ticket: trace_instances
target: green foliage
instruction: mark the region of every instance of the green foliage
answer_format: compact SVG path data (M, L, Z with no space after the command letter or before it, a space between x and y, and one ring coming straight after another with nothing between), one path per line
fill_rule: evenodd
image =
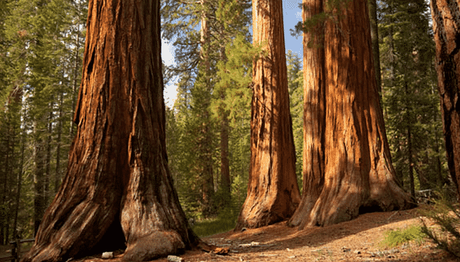
M197 222L192 228L195 233L200 237L204 237L228 231L233 229L236 225L237 218L239 213L239 208L235 207L227 207L220 211L218 216L214 218L202 220Z
M303 165L303 82L302 59L295 53L290 50L289 49L286 55L287 62L288 84L290 99L290 109L292 120L292 125L296 155L296 173L299 187L302 192L303 171L302 173Z
M441 188L446 181L447 173L442 137L442 125L436 83L436 74L434 66L434 45L427 3L422 0L400 1L390 0L380 2L378 13L381 18L379 22L380 50L380 57L382 72L382 98L386 129L395 168L399 180L405 189L422 189ZM411 173L414 178L412 182Z
M429 227L424 219L421 219L423 225L421 229L424 234L425 234L441 248L458 257L460 257L460 209L457 201L455 199L455 204L443 194L439 194L440 198L434 201L434 205L426 206L421 211L422 215L434 221L436 225L440 228L440 231L434 227Z
M8 203L6 221L0 221L0 229L7 233L1 241L7 241L17 229L25 237L33 237L32 216L39 216L36 207L34 210L34 201L40 199L43 211L51 200L58 187L67 163L67 157L73 135L71 119L80 80L80 69L84 45L84 25L86 21L87 1L55 0L37 0L29 1L20 0L16 1L3 1L0 8L0 142L0 181L7 181L0 191L0 203ZM38 181L43 182L40 187L36 187Z
M322 8L323 12L318 13L306 18L305 21L301 21L296 24L295 29L291 29L291 35L295 36L304 33L313 34L320 38L324 38L324 34L323 29L325 23L329 21L337 25L340 18L343 14L345 9L348 8L349 3L354 0L325 0L322 4ZM299 6L308 12L310 11L308 5L299 4ZM312 41L307 44L309 48L315 47L315 48L319 47Z
M422 242L425 236L423 232L422 231L422 227L420 226L414 225L404 229L392 230L385 232L385 238L382 242L383 245L390 247L394 247L412 241L416 241L414 242L420 243Z
M216 119L221 114L220 110L224 111L228 114L229 118L234 123L243 117L248 115L252 93L251 85L252 81L252 62L259 54L260 50L252 46L245 35L239 34L225 47L225 56L228 60L220 61L216 64L218 69L217 75L219 80L216 84L215 89L215 96L211 105Z
M178 95L174 108L168 112L167 143L170 168L181 203L187 214L194 217L211 217L230 204L239 203L245 195L249 158L249 105L252 93L250 88L252 65L252 60L256 54L250 43L249 26L250 16L248 11L250 1L231 1L215 0L203 2L193 1L164 1L162 6L163 24L163 37L172 41L176 49L175 59L179 63L168 70L167 74L177 76L179 80L177 85ZM220 155L221 129L223 125L227 125L231 184L230 196L222 188L220 178L221 159ZM209 36L202 41L200 29L203 17L207 19L207 31Z

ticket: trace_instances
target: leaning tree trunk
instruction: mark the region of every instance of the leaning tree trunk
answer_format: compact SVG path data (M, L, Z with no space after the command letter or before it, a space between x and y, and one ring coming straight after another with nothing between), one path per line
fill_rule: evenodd
M261 57L255 60L253 66L253 83L254 87L252 103L251 138L251 161L249 175L248 193L239 216L236 229L244 227L259 227L287 219L292 215L300 201L300 196L295 173L295 155L290 112L284 39L282 0L253 0L253 29L254 45L261 45L264 52Z
M160 50L160 1L108 0L103 2L93 0L89 2L88 27L82 81L74 120L77 125L77 133L70 152L67 173L57 195L46 212L33 247L23 261L64 261L100 248L106 251L127 245L122 261L141 261L176 253L191 246L196 238L189 228L175 192L168 168L165 141L165 115Z
M324 44L310 45L313 50L304 46L305 93L304 174L304 192L301 203L290 221L291 225L303 227L307 225L328 225L353 219L360 213L381 210L385 211L410 207L410 197L396 183L385 132L382 113L374 74L367 4L367 0L357 0L343 2L333 10L325 10L324 1L314 0L304 0L304 19L324 11L332 13L336 20L328 20L317 25L317 30L324 30L321 34L305 35L305 41L314 40Z
M457 187L458 194L460 194L460 116L459 111L460 105L458 104L459 92L458 88L460 77L460 44L458 40L460 39L460 0L431 0L431 12L433 20L433 27L436 46L436 66L438 81L438 87L441 100L441 109L443 120L443 125L449 171Z

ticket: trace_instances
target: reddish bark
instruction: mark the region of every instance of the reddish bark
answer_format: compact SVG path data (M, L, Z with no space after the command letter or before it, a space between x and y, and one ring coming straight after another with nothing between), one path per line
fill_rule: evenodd
M165 140L165 114L160 51L161 47L159 1L110 0L104 1L90 0L89 5L87 38L83 66L82 82L74 120L78 126L77 133L70 152L67 173L56 197L46 212L34 245L23 261L65 261L69 258L82 255L95 248L102 248L106 251L127 245L122 261L142 261L179 252L192 246L197 238L188 227L184 213L181 208L168 170Z
M289 222L293 225L303 227L307 225L329 225L356 218L359 213L380 210L386 211L410 207L410 197L396 183L394 170L392 166L386 137L373 66L370 31L367 4L367 0L359 0L340 2L340 6L333 10L326 10L322 0L304 0L304 19L325 11L334 14L335 21L330 19L318 24L311 34L304 34L304 83L305 111L304 134L304 193L300 205ZM306 47L312 41L311 48Z
M458 193L460 194L460 120L458 100L459 96L460 62L460 0L432 0L430 5L433 22L434 37L436 45L436 66L438 81L438 87L440 96L442 117L448 164L450 173L456 185Z
M287 74L284 39L282 0L253 0L253 37L254 45L260 45L264 51L263 55L254 61L253 68L253 80L254 88L252 102L251 137L251 159L247 197L240 213L236 228L249 227L253 228L263 226L287 219L292 215L300 200L300 196L295 173L295 155L290 112L289 107L289 97L287 83Z

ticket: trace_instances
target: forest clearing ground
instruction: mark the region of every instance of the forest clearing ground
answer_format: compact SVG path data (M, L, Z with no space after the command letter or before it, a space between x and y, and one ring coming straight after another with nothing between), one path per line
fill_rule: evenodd
M295 228L287 227L285 222L257 229L249 229L243 232L228 232L202 238L207 243L221 247L230 247L230 256L221 256L195 251L188 252L180 257L185 261L460 261L448 253L438 248L430 240L426 239L419 243L414 241L390 248L380 244L385 237L385 233L391 230L403 229L415 225L420 225L420 219L419 208L409 210L371 213L360 215L357 219L325 227L313 227L302 230ZM167 258L156 261L167 261ZM434 226L433 222L427 225Z
M184 261L325 261L441 261L460 261L443 250L436 248L436 245L426 238L418 243L414 241L394 247L386 247L382 243L388 230L400 230L415 225L420 225L420 207L409 210L386 212L380 212L364 214L353 220L326 227L311 227L304 230L286 226L286 221L258 229L248 229L243 232L235 232L231 231L202 238L208 244L220 247L226 247L230 249L229 255L224 256L206 253L201 251L188 251L184 254L179 256ZM85 262L120 261L121 252L116 252L116 259L102 259L98 256L71 261ZM154 261L163 262L169 261L164 258ZM432 223L427 223L430 227L435 225Z

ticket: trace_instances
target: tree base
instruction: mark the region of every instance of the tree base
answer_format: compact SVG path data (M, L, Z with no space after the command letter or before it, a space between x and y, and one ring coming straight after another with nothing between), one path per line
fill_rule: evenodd
M165 257L171 254L179 254L184 252L186 247L178 233L173 231L158 231L146 236L140 238L135 242L129 245L127 249L126 249L122 258L122 262L130 262L145 261L150 260L161 257Z

